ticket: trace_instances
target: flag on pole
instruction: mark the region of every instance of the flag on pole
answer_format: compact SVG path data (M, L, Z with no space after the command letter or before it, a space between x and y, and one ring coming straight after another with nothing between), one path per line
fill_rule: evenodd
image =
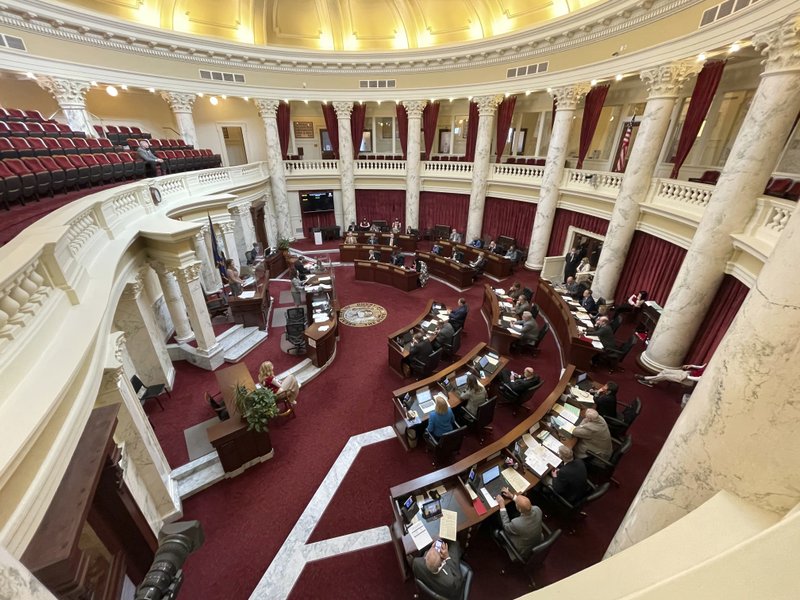
M616 163L613 170L615 172L624 172L627 164L629 147L635 119L635 115L632 120L626 124L624 134L621 143Z
M220 252L218 243L212 221L209 213L207 213L211 238L212 251L214 264L218 269L224 280L227 276L225 265L225 256Z

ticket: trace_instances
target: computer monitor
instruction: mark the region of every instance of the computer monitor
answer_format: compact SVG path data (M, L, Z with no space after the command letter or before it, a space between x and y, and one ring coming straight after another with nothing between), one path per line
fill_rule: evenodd
M482 474L482 482L484 486L500 476L500 465L496 465L489 469Z
M455 381L456 387L461 387L465 386L467 382L468 374L463 374L465 375L458 376Z
M460 251L455 251L452 256L453 260L457 262L463 262L464 260L464 253Z
M578 385L580 384L588 378L588 373L583 373L577 377L576 384Z
M481 369L485 369L485 367L489 364L489 360L487 356L484 356L480 358L479 364Z

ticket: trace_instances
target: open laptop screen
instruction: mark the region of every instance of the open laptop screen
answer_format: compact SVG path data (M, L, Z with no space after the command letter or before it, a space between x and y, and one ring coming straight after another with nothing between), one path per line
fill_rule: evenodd
M501 466L497 465L485 471L482 475L482 481L484 485L488 484L495 479L500 476L500 467Z
M460 387L465 386L467 382L468 374L463 374L465 375L458 376L455 383L456 387Z

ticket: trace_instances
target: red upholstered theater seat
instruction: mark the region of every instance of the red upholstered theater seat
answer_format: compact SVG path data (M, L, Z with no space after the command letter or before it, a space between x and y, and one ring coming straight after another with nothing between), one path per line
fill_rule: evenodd
M0 121L0 137L10 137L11 135L11 130L9 124L5 121Z
M63 170L66 176L66 187L77 189L81 186L79 169L73 165L67 156L63 155L53 155L51 158L56 165ZM83 167L86 171L86 181L88 184L88 168ZM42 163L46 165L48 163L44 162Z
M74 138L71 140L74 144L76 149L79 154L89 154L92 152L90 146L85 138Z
M41 122L27 122L26 124L28 131L29 136L44 137L46 133L43 126Z
M103 137L95 139L97 142L100 148L105 152L113 151L114 146L110 139Z
M27 138L12 137L9 140L16 150L19 158L28 157L34 156L34 152L29 143Z
M52 196L55 192L59 192L63 190L65 183L65 177L62 170L58 168L55 172L48 168L39 158L33 157L27 157L22 159L28 169L38 176L46 172L48 176L48 185L47 192Z
M97 134L98 137L104 137L105 133L103 127L99 125L93 125L94 129Z
M5 165L4 161L0 161L0 201L7 210L10 210L10 204L18 202L24 206L23 187L21 179Z
M35 156L50 156L50 150L42 138L36 137L30 137L26 140L33 151Z
M43 123L42 125L45 132L45 136L50 137L61 137L61 132L58 127L57 123Z
M11 136L23 137L27 137L29 133L28 130L27 124L21 121L9 121L8 124Z
M517 160L515 157L508 157L505 162L507 163L505 164L516 164Z
M62 137L70 137L68 138L76 137L77 134L67 125L59 123L54 124Z
M6 159L3 162L13 173L19 177L22 183L22 194L24 199L33 198L39 200L40 178L28 169L22 159Z
M68 173L65 169L61 168L53 157L47 156L37 157L40 162L51 174L54 191L58 191L72 188L77 186L77 172L74 168L70 168Z
M42 138L44 143L50 151L50 155L63 154L62 149L59 143L59 139L52 137L46 137Z
M20 122L25 120L25 115L23 111L19 109L11 108L6 109L8 117L7 120L10 121L18 121Z
M784 198L789 200L796 201L800 200L800 180L798 180L793 182L793 183L784 195Z
M93 185L98 184L105 183L111 180L113 172L112 168L103 169L103 166L99 163L94 155L89 154L79 156L90 169L90 179Z
M122 169L115 169L114 166L106 156L105 154L91 154L91 158L95 160L101 167L103 175L103 182L115 181L121 178L122 174Z
M127 138L126 141L127 146L132 150L135 151L138 149L139 145L139 141L133 138Z
M103 148L101 148L98 138L87 138L84 140L91 153L95 154L104 152Z
M117 153L110 152L103 155L98 155L98 160L101 156L107 160L112 166L115 182L126 178L125 165Z
M720 175L720 171L714 170L707 170L702 174L700 178L689 178L688 181L702 183L710 185L715 185Z
M29 122L38 122L40 123L46 120L38 110L24 110L25 119Z
M127 174L128 165L133 165L133 177L137 178L144 177L145 173L145 166L144 162L138 159L135 153L127 152L119 152L118 154L125 164Z
M189 170L189 166L191 161L187 159L186 155L184 150L178 150L174 151L176 163L177 163L179 172Z
M69 155L78 154L78 151L72 138L65 138L63 137L58 139L59 146L61 147L61 153Z
M76 154L68 155L66 157L71 164L78 172L78 182L81 187L85 187L92 184L92 175L90 167L84 162L83 157ZM99 182L100 172L99 165L97 168L97 179Z
M126 126L119 126L119 133L126 136L131 137L132 137L131 134L132 132L130 128Z
M160 140L158 139L151 139L150 142L151 149L156 150L156 149L160 149L162 148L162 144Z
M0 159L11 158L18 158L19 156L17 151L15 147L12 143L10 138L0 137Z
M770 178L770 179L764 191L766 195L777 197L781 197L788 191L792 184L792 180L788 178Z
M9 120L10 118L9 114L6 108L0 107L0 121L4 122Z

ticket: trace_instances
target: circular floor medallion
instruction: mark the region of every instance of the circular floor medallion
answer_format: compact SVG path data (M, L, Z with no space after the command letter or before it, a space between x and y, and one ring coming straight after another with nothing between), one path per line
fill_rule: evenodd
M354 327L367 327L376 325L382 322L387 316L387 310L381 306L370 302L361 302L348 305L344 307L340 310L340 320L342 324Z

